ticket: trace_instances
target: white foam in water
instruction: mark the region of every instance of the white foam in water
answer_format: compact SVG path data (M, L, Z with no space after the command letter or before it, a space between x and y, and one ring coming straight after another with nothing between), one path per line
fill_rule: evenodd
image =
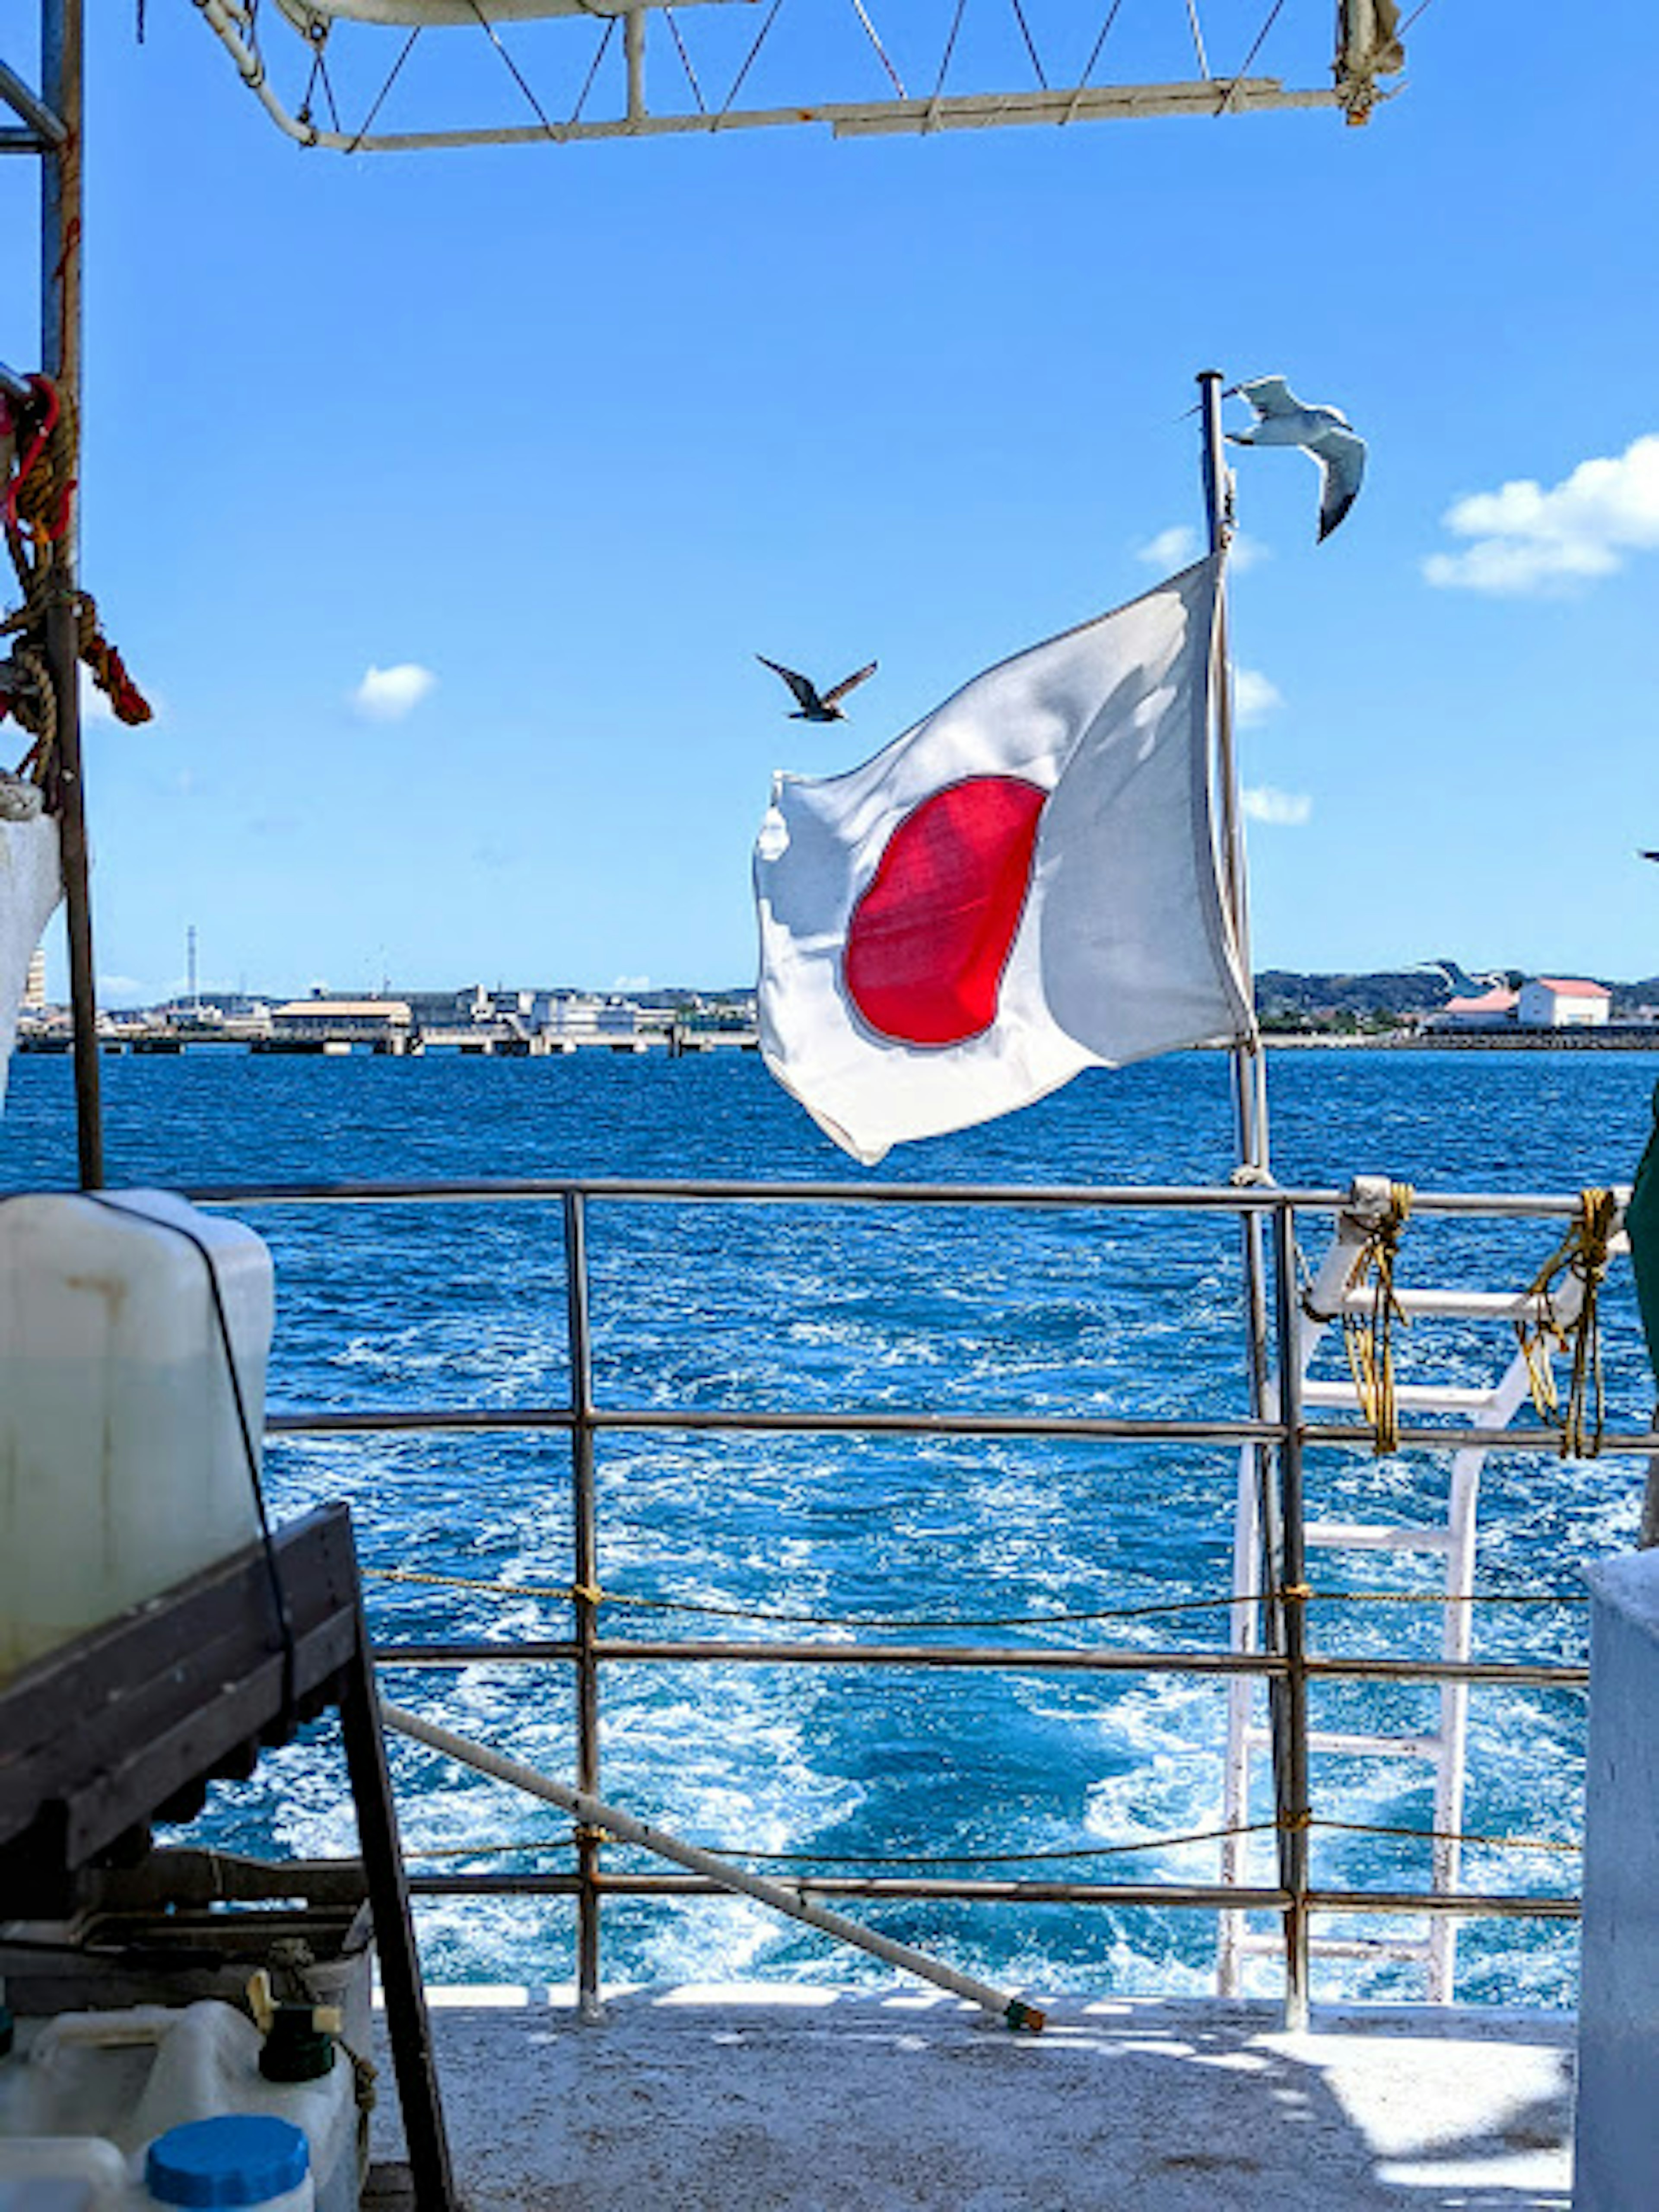
M595 1386L601 1406L1170 1413L1244 1411L1232 1223L1150 1217L643 1206L590 1209ZM602 1433L597 1444L603 1587L738 1609L738 1618L606 1609L606 1635L848 1638L1146 1648L1219 1641L1217 1614L1071 1624L1056 1616L1224 1588L1235 1468L1229 1452L1029 1440ZM1207 1680L635 1663L605 1672L602 1786L629 1809L707 1844L919 1857L971 1852L1090 1847L1218 1825L1225 1689ZM113 1061L106 1072L118 1171L135 1179L555 1173L792 1177L845 1172L752 1060L649 1066L592 1063ZM273 1401L283 1407L560 1404L568 1389L561 1249L550 1209L394 1208L258 1215L278 1258ZM1382 1171L1430 1187L1559 1189L1627 1180L1646 1131L1651 1055L1561 1054L1541 1113L1537 1055L1353 1053L1274 1060L1275 1169L1288 1185ZM280 1512L347 1498L368 1566L556 1589L571 1580L569 1442L560 1435L273 1439L269 1485ZM1189 1055L1079 1083L1023 1116L916 1150L896 1171L930 1181L1219 1182L1231 1160L1225 1062ZM904 1902L852 1909L993 1980L1057 1991L1197 1991L1213 1986L1214 1921L1207 1913ZM1573 1594L1578 1562L1630 1541L1640 1470L1494 1457L1483 1485L1481 1582ZM842 1981L865 1970L745 1902L619 1900L605 1907L606 1972L623 1978L712 1979L750 1972ZM1502 1837L1572 1838L1579 1820L1582 1698L1474 1693L1467 1827ZM477 1667L389 1677L400 1699L535 1765L570 1773L575 1718L568 1670ZM252 1784L218 1787L198 1840L306 1854L355 1848L336 1749L317 1740L267 1759ZM394 1753L406 1840L476 1853L420 1869L568 1868L570 1855L485 1856L482 1844L566 1833L568 1823L409 1746ZM523 1984L568 1978L573 1911L566 1900L466 1899L422 1903L427 1969L437 1978ZM370 1581L369 1609L380 1640L566 1635L569 1609L556 1599ZM1498 2002L1571 2001L1576 1945L1561 1926L1502 1921L1462 1929L1459 1995ZM1485 1288L1526 1280L1555 1240L1547 1226L1447 1229L1413 1220L1401 1269L1407 1283L1457 1273ZM1316 1510L1344 1517L1408 1518L1443 1492L1444 1462L1311 1455ZM1315 1792L1327 1815L1427 1826L1426 1768L1318 1762ZM61 1180L63 1068L27 1059L14 1070L5 1174ZM1571 1605L1481 1613L1476 1649L1491 1656L1577 1656L1583 1612ZM1626 1275L1614 1273L1603 1311L1611 1417L1640 1425L1652 1401ZM1431 1607L1322 1613L1323 1648L1433 1651L1439 1635ZM1571 1887L1576 1863L1499 1844L1470 1848L1465 1881L1503 1891ZM1508 1346L1460 1324L1403 1333L1402 1375L1430 1359L1474 1382ZM1215 1844L1058 1863L1064 1874L1188 1879L1214 1868ZM1423 1864L1423 1847L1320 1836L1316 1862L1358 1883ZM1410 1970L1324 1962L1321 1996L1419 1995ZM1331 1559L1327 1581L1425 1588L1425 1561ZM970 1622L1002 1613L1044 1617L1040 1629L855 1630L846 1615ZM843 1617L839 1627L766 1620L788 1611Z

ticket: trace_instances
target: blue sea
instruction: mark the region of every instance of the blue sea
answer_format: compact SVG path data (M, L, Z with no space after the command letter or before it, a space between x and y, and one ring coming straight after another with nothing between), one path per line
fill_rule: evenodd
M1246 1412L1237 1229L1222 1217L598 1202L590 1218L596 1396L600 1406L1176 1414ZM1067 1615L1225 1592L1237 1468L1230 1450L1146 1443L606 1432L598 1440L601 1585L740 1615L606 1612L607 1634L853 1637L860 1615L933 1621L915 1639L1047 1647L1221 1644L1223 1614L1084 1624ZM1146 1881L1213 1878L1217 1845L1164 1840L1218 1825L1224 1687L1203 1679L639 1663L605 1671L603 1790L624 1808L709 1846L793 1855L840 1872L875 1856L970 1875L1019 1873L990 1855L1133 1847L1127 1856L1043 1859L1025 1872ZM270 1059L214 1049L104 1063L109 1179L118 1185L509 1176L858 1179L754 1058ZM276 1254L279 1309L269 1399L274 1410L560 1403L568 1390L560 1211L556 1206L249 1209ZM1376 1171L1431 1189L1560 1190L1630 1179L1647 1133L1659 1054L1343 1051L1277 1053L1269 1069L1274 1165L1282 1182L1329 1187ZM366 1565L532 1589L570 1581L569 1443L557 1434L273 1438L266 1485L278 1515L348 1499ZM1115 1183L1224 1181L1231 1155L1227 1066L1219 1054L1192 1054L1084 1079L1021 1115L906 1150L876 1172L888 1181ZM1195 1911L902 1902L854 1906L874 1924L1005 1985L1035 1990L1200 1992L1213 1987L1214 1922ZM1489 1461L1482 1490L1481 1585L1546 1593L1550 1602L1479 1610L1478 1655L1583 1656L1582 1565L1632 1540L1642 1466L1511 1454ZM1577 1858L1523 1845L1572 1843L1581 1819L1583 1695L1475 1689L1467 1827L1466 1885L1510 1893L1575 1887ZM638 1899L605 1906L606 1977L652 1982L765 1976L856 1982L866 1964L743 1901ZM550 1871L570 1864L562 1819L403 1744L394 1754L405 1842L416 1871ZM355 1837L329 1723L318 1723L244 1785L218 1784L198 1837L278 1856L349 1851ZM573 1972L572 1909L562 1899L441 1899L420 1908L427 1973L448 1982L558 1983ZM394 1695L525 1760L570 1774L573 1694L557 1667L397 1672ZM557 1598L370 1580L373 1626L380 1640L565 1635L569 1611ZM1474 1922L1461 1936L1457 1994L1471 2001L1571 2004L1576 1947L1565 1924ZM1407 1233L1401 1280L1520 1288L1555 1246L1553 1224L1449 1224L1419 1217ZM70 1067L61 1060L17 1060L0 1139L0 1185L63 1184L74 1177ZM1444 1500L1446 1457L1314 1454L1310 1510L1348 1518L1431 1516ZM1431 1824L1429 1771L1420 1762L1317 1758L1318 1814L1419 1829ZM1626 1267L1609 1281L1603 1320L1610 1425L1645 1426L1654 1401ZM1316 1829L1314 1878L1328 1887L1422 1883L1426 1844ZM1510 1356L1506 1331L1440 1322L1401 1340L1401 1373L1486 1382ZM1435 1652L1432 1607L1320 1607L1316 1649ZM1438 1700L1427 1689L1315 1686L1316 1723L1390 1729L1432 1726ZM1417 1996L1410 1965L1328 1960L1316 1966L1316 1996ZM1329 1588L1430 1588L1429 1560L1319 1558L1312 1578Z

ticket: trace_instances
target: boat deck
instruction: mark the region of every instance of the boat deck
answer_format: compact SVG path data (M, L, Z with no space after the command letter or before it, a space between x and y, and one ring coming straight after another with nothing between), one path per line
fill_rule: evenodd
M1215 2002L1063 2001L1042 2036L1016 2036L953 2000L903 1991L884 1996L769 1985L623 1991L610 1998L604 2026L582 2026L568 1990L434 1991L434 2037L459 2179L471 2212L533 2207L539 2212L1001 2212L1022 2203L1067 2212L1295 2212L1295 2208L1456 2208L1462 2212L1527 2212L1570 2204L1572 2021L1559 2014L1458 2008L1321 2011L1312 2035L1279 2033L1276 2008ZM397 2157L395 2096L383 2095L376 2156Z

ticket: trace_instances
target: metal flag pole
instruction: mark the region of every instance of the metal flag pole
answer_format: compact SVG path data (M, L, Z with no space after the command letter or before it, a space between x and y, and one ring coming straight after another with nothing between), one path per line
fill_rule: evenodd
M76 580L76 504L74 486L69 489L64 526L51 548L46 607L46 649L57 711L54 759L69 957L79 1175L82 1188L99 1189L104 1182L99 1053L79 708L79 611ZM83 0L41 0L41 91L43 105L60 128L41 148L41 365L78 427L81 399L82 137L83 109Z
M1285 1914L1285 2026L1294 2033L1306 2028L1309 2005L1307 1705L1302 1602L1304 1570L1298 1438L1296 1449L1254 1446L1266 1589L1274 1594L1266 1607L1265 1643L1290 1661L1289 1672L1269 1683L1268 1694L1281 1883L1292 1899ZM1249 1035L1231 1049L1232 1084L1239 1182L1270 1182L1264 1051L1255 1020L1243 814L1234 732L1231 661L1224 592L1218 597L1213 688L1224 883L1242 974L1253 1007ZM1279 1418L1281 1393L1271 1373L1267 1265L1261 1214L1241 1216L1252 1414L1258 1419ZM1232 532L1233 517L1221 427L1222 374L1210 369L1199 374L1203 471L1210 553L1223 553ZM1299 1354L1291 1221L1284 1213L1275 1217L1275 1316L1279 1362L1288 1382Z

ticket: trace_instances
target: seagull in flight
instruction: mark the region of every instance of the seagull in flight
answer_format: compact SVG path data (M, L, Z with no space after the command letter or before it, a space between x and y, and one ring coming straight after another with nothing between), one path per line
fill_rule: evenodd
M757 659L783 679L799 704L789 717L823 724L847 719L838 702L875 672L878 663L872 661L821 695L809 678L757 653Z
M1322 483L1318 537L1321 543L1342 522L1357 497L1364 469L1366 447L1340 410L1328 405L1304 404L1291 393L1284 377L1273 375L1246 380L1231 388L1254 410L1257 420L1244 432L1226 434L1230 442L1258 446L1297 446L1307 450L1321 467Z

